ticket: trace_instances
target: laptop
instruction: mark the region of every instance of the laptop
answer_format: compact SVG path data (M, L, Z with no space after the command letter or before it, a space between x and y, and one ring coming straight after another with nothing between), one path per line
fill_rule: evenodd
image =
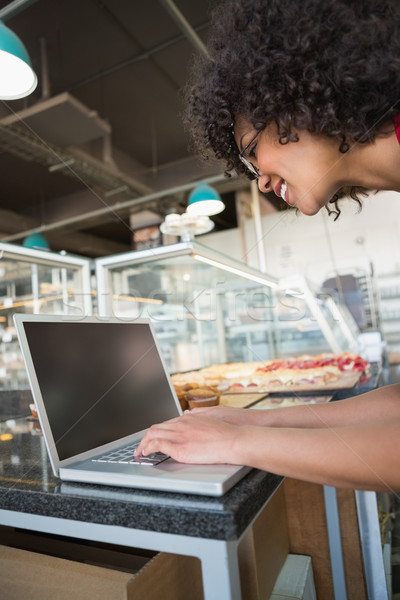
M180 463L164 455L137 462L132 447L139 442L148 428L153 424L177 417L183 414L157 343L151 323L145 320L126 322L114 318L31 315L15 314L14 320L30 384L53 472L61 480L164 491L221 496L249 471L249 467L226 465L193 465Z

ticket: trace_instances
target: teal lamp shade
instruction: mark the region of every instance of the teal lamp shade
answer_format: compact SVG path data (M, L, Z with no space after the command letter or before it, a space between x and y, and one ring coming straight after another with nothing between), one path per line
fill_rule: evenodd
M187 209L187 213L194 215L211 216L220 213L226 208L218 192L206 183L200 182L190 194L189 197Z
M12 100L22 98L33 92L37 85L37 77L32 68L28 54L25 47L17 36L0 20L0 100Z
M45 250L50 250L49 244L45 237L39 232L31 233L27 238L25 238L22 245L28 249Z

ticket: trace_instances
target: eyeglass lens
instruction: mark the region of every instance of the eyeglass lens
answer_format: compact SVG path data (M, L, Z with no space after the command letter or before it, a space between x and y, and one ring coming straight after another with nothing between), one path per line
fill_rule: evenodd
M239 157L242 162L250 172L258 178L259 176L259 172L257 168L252 164L250 160L246 157L240 154Z
M250 172L258 178L260 174L259 175L259 171L257 167L253 165L249 158L247 158L244 154L256 138L260 132L258 130L256 133L246 145L239 153L239 157L242 162Z

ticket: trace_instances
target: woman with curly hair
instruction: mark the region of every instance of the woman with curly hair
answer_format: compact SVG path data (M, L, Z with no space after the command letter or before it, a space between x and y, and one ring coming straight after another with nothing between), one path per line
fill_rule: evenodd
M188 109L186 119L197 147L204 156L224 160L227 173L233 170L257 180L261 192L273 192L289 205L310 216L335 202L347 191L356 200L366 190L400 190L400 6L397 0L224 0L215 9L207 57L197 59L187 97ZM138 448L138 453L164 452L181 462L243 464L303 480L342 487L400 492L400 385L395 384L340 402L261 411L220 407L193 410L179 418L151 427Z
M314 214L320 207L337 198L347 186L355 197L359 187L373 189L399 189L397 140L394 134L394 121L400 110L400 7L397 1L360 0L305 0L301 2L286 0L238 0L221 3L215 12L208 57L199 57L193 72L193 83L187 94L188 109L186 117L197 148L205 157L213 156L225 160L227 170L256 177L261 192L274 192L285 201L306 214Z

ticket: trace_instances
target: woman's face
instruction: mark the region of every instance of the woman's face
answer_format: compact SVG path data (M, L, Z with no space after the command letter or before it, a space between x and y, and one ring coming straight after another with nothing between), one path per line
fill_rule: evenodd
M258 134L251 123L243 118L237 118L234 129L237 146L241 150L251 142L244 155L259 170L258 186L261 192L273 192L291 206L295 207L306 215L316 214L346 182L345 176L346 160L346 155L340 153L338 140L322 135L312 134L304 130L296 132L299 138L298 142L290 142L284 145L279 143L276 125L272 124Z

